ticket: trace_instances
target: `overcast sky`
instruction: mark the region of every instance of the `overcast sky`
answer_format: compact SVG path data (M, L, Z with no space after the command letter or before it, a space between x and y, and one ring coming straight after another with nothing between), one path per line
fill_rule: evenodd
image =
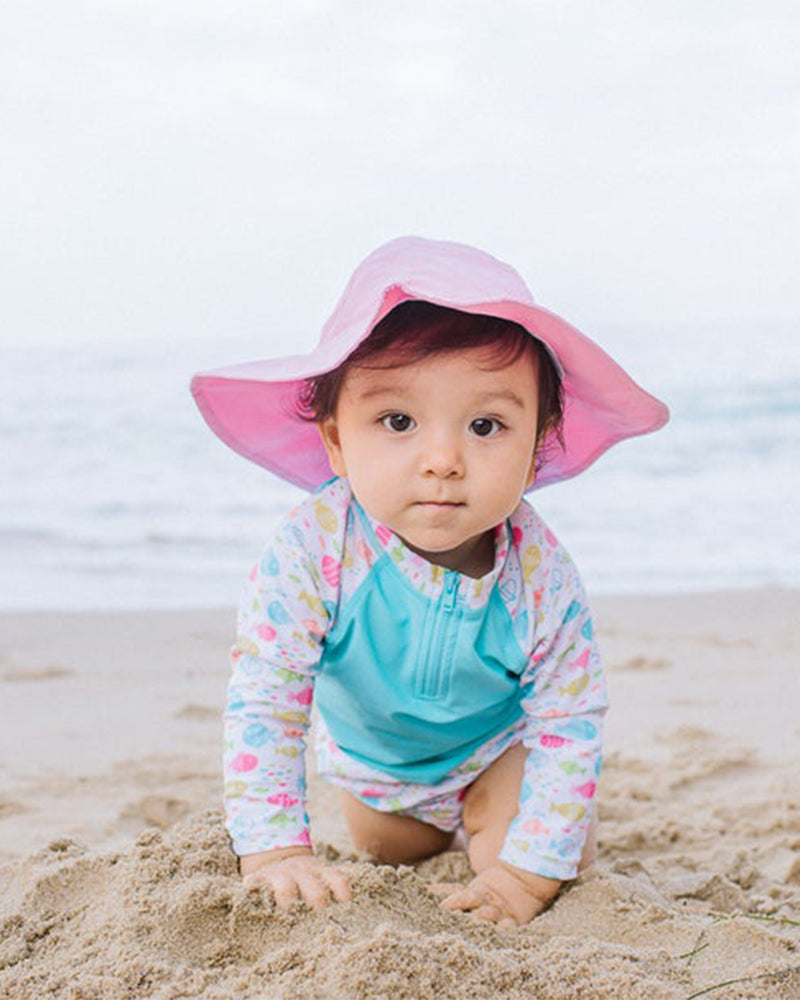
M408 0L400 5L363 0L84 0L19 0L0 12L0 304L2 341L211 344L217 361L238 360L243 350L286 353L310 346L356 261L384 240L409 232L475 243L519 267L539 301L586 329L730 327L791 330L800 320L800 6L796 0L674 0L658 3L635 0Z

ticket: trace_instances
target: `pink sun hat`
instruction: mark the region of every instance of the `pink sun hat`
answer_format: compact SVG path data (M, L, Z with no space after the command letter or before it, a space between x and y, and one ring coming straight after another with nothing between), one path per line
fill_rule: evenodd
M547 460L538 473L532 490L579 474L617 441L658 430L669 418L667 406L643 390L599 346L560 317L536 304L524 281L513 268L482 251L463 244L402 236L374 250L355 270L331 317L324 325L319 343L312 353L227 366L199 373L192 379L191 390L200 411L215 434L235 451L299 487L312 491L333 476L315 424L299 417L299 394L307 378L333 370L343 362L391 310L404 301L419 300L467 312L488 315L516 322L546 345L561 371L564 399L561 441L545 442Z

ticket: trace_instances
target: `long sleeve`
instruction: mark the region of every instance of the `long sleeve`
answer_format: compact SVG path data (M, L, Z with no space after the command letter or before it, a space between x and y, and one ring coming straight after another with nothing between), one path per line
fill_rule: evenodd
M530 659L522 680L528 691L522 704L527 721L522 742L528 751L521 789L518 815L511 824L500 857L508 863L550 878L563 880L575 877L594 808L594 797L601 764L601 743L603 718L608 706L603 670L595 644L591 614L579 576L572 560L554 541L541 577L541 587L535 595L539 622Z
M236 854L243 855L289 846L310 844L305 791L305 750L314 682L334 606L327 596L325 582L305 550L303 532L296 522L285 527L252 570L240 604L225 718L224 757L226 818Z

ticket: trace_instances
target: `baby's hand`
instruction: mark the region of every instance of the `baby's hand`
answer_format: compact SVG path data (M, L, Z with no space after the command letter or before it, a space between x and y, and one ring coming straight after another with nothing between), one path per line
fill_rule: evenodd
M561 882L522 870L499 860L478 875L466 886L450 883L445 883L432 886L433 893L443 899L441 904L444 909L466 911L473 917L495 923L502 927L513 927L527 923L549 906L558 893Z
M306 848L293 848L242 857L241 862L244 889L253 891L265 888L271 890L277 909L286 910L299 898L313 909L320 909L326 906L332 897L336 902L348 902L352 896L347 878L341 870L316 857Z

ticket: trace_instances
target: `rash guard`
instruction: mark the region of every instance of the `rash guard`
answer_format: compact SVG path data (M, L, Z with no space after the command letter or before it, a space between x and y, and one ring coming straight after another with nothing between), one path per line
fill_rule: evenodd
M437 785L480 746L521 720L527 756L518 812L509 829L500 858L525 870L561 880L575 876L589 823L600 764L602 718L607 707L604 678L594 639L591 615L574 563L526 500L495 531L495 564L489 573L478 580L427 562L363 510L344 479L333 479L291 512L251 573L240 606L226 718L225 756L227 821L236 852L242 855L310 842L306 810L304 756L312 701L316 704L331 740L349 757L394 781Z

